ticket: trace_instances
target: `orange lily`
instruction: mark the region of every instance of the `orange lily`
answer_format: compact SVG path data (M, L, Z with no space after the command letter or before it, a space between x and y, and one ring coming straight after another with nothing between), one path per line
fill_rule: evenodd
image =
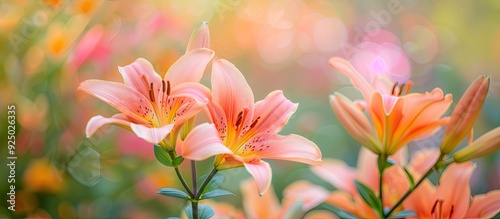
M451 164L442 174L439 185L435 188L427 178L403 203L405 209L414 211L418 216L418 218L438 218L442 219L453 218L459 219L464 218L489 218L497 214L500 210L500 190L492 191L484 195L477 195L471 199L471 193L469 183L472 174L475 167L474 163L468 162L458 164Z
M390 90L388 80L381 78L374 80L372 84L368 83L360 73L356 71L348 61L340 58L331 58L330 65L338 69L350 78L352 82L363 94L367 103L366 105L369 116L368 120L361 107L357 106L352 102L336 94L330 96L332 107L336 115L349 133L360 143L377 154L389 155L393 154L409 142L416 139L427 137L434 133L441 126L447 124L449 118L441 118L451 104L452 100L451 94L444 95L443 91L437 87L432 92L418 93L413 93L401 95L404 86L398 87L396 83ZM370 127L369 120L371 120L373 128ZM355 127L361 127L357 130Z
M292 134L283 136L277 134L295 111L298 105L293 103L285 97L281 91L271 92L265 99L254 104L254 99L252 91L242 74L234 65L225 60L215 59L213 63L212 76L212 91L213 99L208 105L210 119L215 125L222 141L233 153L216 156L214 167L220 170L244 166L257 182L260 194L264 193L269 187L272 180L270 164L260 159L264 158L293 161L317 165L321 164L321 152L315 143L301 136Z

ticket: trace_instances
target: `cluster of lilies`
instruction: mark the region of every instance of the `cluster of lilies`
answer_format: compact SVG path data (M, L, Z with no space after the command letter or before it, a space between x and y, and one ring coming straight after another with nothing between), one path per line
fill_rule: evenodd
M255 102L252 90L241 72L229 61L215 57L215 52L210 49L209 29L206 22L201 22L192 35L185 54L174 63L162 78L149 62L141 57L128 66L119 67L124 83L96 80L82 81L78 89L98 98L121 112L110 117L94 116L87 124L86 133L88 138L104 125L113 124L134 132L137 136L154 145L154 152L159 162L175 169L185 191L169 188L159 190L160 194L186 199L192 203L185 209L189 218L208 218L219 215L218 204L197 205L202 200L232 193L217 188L223 178L216 172L243 166L255 180L254 186L244 181L245 188L243 192L246 215L251 218L262 218L291 217L302 214L324 202L332 205L343 211L342 215L364 218L415 217L426 218L439 218L492 217L500 211L500 191L494 191L471 198L469 183L475 165L469 160L492 153L500 147L500 127L493 130L474 140L470 136L468 145L460 150L455 149L471 131L489 89L489 78L479 77L464 94L449 117L444 117L452 102L452 94L446 94L439 88L423 93L410 93L411 81L393 81L383 75L376 75L369 80L346 60L338 57L330 59L330 65L352 80L352 84L363 93L363 99L353 101L338 92L330 95L330 102L334 113L350 135L363 146L361 150L357 168L348 167L342 160L323 159L320 149L314 142L296 134L284 135L278 134L299 106L286 98L281 90L272 91L262 100ZM295 182L284 193L284 200L281 207L272 190L271 183L272 174L270 164L262 159L272 159L292 161L313 165L311 171L338 189L332 192L306 181ZM195 172L191 187L185 181L178 167L187 159L196 171L196 161L205 160L215 155L212 172L197 179ZM407 161L406 145L413 140L429 137L442 127L446 127L443 139L433 148L418 151ZM211 90L200 82L206 68L211 63ZM196 124L196 116L204 110L210 122ZM336 217L328 212L310 212L306 217ZM426 178L436 172L440 176L439 183L436 187Z

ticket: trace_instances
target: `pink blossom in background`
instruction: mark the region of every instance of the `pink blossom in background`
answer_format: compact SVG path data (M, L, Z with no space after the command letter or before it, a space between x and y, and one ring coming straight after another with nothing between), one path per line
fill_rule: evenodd
M351 56L349 60L356 70L368 81L372 81L377 76L385 76L392 82L397 82L400 84L404 84L410 79L411 73L410 63L405 53L398 44L399 43L395 37L386 31L378 31L375 35L376 37L365 37L361 43L356 46L357 48L356 52Z

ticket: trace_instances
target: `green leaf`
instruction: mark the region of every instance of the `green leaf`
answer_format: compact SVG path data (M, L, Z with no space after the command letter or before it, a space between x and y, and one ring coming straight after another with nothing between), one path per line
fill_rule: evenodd
M160 194L167 196L181 198L181 199L185 199L189 200L190 198L190 196L184 192L180 190L172 188L163 188L159 190L158 189L157 193Z
M200 198L200 200L204 199L208 199L223 196L230 195L234 195L234 194L226 190L222 189L212 189L214 190L204 193Z
M157 160L161 163L166 166L173 167L172 160L170 156L167 151L163 148L155 145L154 148L154 153Z
M401 218L412 217L416 217L417 215L416 213L410 210L405 210L400 212L393 214L395 215L393 215L388 218Z
M380 201L372 190L360 182L356 181L354 181L356 188L363 199L370 207L378 212L382 212L382 205L380 202Z
M198 219L208 219L214 215L215 213L215 212L210 206L206 205L199 205L198 208ZM189 219L193 219L194 218L192 214L192 207L191 205L187 207L186 208L186 213Z
M175 167L177 167L184 161L184 157L180 156L182 157L178 157L174 158L173 163L172 161L172 165Z
M407 169L406 167L402 168L404 169L404 171L408 178L410 182L410 188L414 188L415 183L414 180L413 176L411 174Z
M223 175L219 174L215 174L211 180L205 188L204 191L200 191L202 192L202 194L213 190L217 188L223 181L224 179ZM202 176L197 180L197 184L200 185L205 181L208 175L209 174L206 174Z
M180 219L182 218L176 217L169 217L166 219Z

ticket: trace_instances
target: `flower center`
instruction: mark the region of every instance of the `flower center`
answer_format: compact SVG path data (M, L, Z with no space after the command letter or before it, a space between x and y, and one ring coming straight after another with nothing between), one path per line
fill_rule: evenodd
M406 85L406 90L404 94L404 95L408 94L413 84L411 81L409 81L398 86L399 83L396 81L393 85L391 93L392 96L401 96L402 93Z
M442 207L444 200L445 199L439 198L438 198L434 204L431 211L431 215L433 219L435 218L438 219L442 219L444 215L443 214ZM451 205L451 208L449 214L447 218L451 218L454 211L454 205Z

